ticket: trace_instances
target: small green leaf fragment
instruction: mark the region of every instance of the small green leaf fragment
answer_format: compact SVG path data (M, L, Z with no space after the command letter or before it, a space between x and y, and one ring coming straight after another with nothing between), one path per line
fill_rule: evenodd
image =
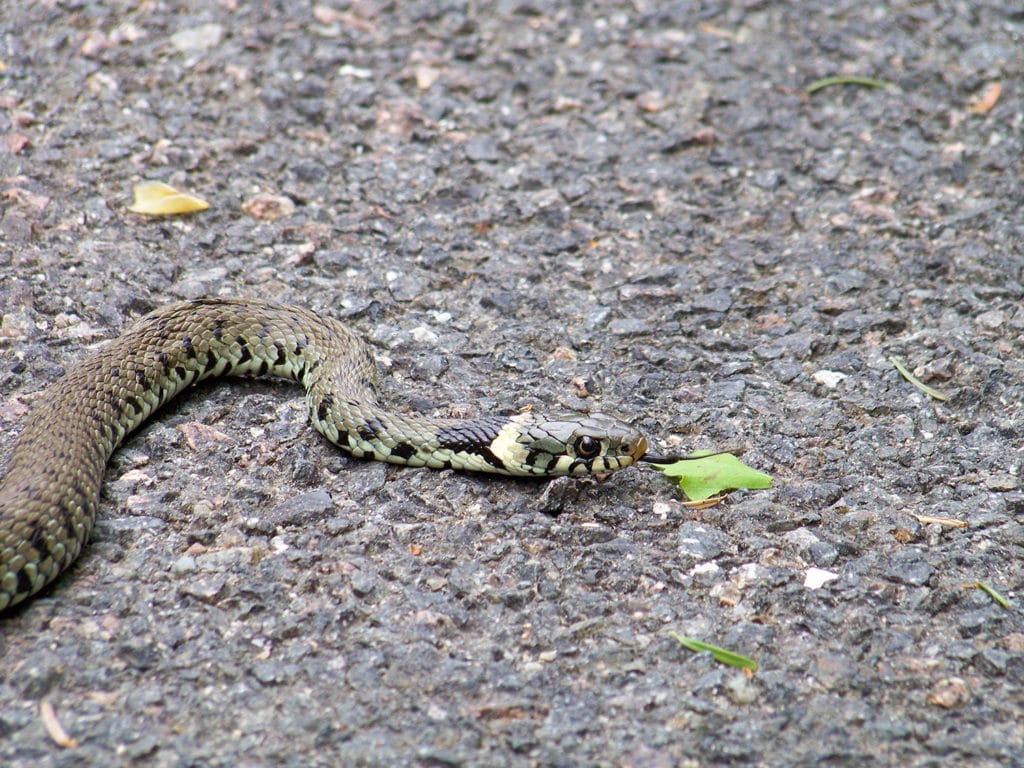
M805 90L808 95L812 94L825 88L840 85L852 85L873 88L890 88L895 87L890 82L867 77L852 75L838 75L824 78L815 81L808 85Z
M668 477L677 479L680 488L690 500L701 501L727 490L738 489L762 489L771 487L771 477L750 467L731 454L725 453L707 455L708 451L693 453L690 458L667 465L655 465Z
M940 401L948 401L949 395L933 388L923 383L906 368L898 358L891 356L887 359L905 379L922 392L931 397Z
M1004 609L1009 610L1010 606L1008 599L986 583L978 581L974 583L973 586L985 592L998 604Z
M683 646L689 650L697 653L710 652L716 661L736 668L747 669L753 672L757 670L758 666L757 662L749 658L725 649L684 636L674 632L668 633Z

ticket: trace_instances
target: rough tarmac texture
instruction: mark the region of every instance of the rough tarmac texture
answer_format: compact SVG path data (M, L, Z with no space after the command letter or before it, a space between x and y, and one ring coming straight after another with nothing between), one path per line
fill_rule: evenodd
M243 380L208 387L171 406L113 459L94 541L56 588L0 621L0 765L333 766L1020 765L1024 759L1024 529L1021 485L1024 228L1021 224L1024 16L1012 3L588 3L570 10L545 0L472 4L423 1L330 8L280 3L3 3L0 34L0 450L6 456L28 405L66 366L140 314L171 300L207 294L273 296L347 318L377 346L397 401L430 412L560 407L609 410L638 421L652 437L688 447L730 449L775 477L776 487L695 511L655 472L630 470L605 481L542 484L395 468L349 460L313 433L294 387ZM127 212L133 182L163 179L211 200L212 210L181 220L148 220ZM678 647L673 630L750 655L761 665L752 679ZM807 97L807 84L836 72L882 77L894 88L832 87ZM57 747L39 713L47 700L78 747ZM929 399L893 369L895 355L950 400ZM968 112L969 99L1002 81L1002 97L986 115ZM983 581L1010 599L1004 609L975 584ZM813 567L836 577L812 590Z

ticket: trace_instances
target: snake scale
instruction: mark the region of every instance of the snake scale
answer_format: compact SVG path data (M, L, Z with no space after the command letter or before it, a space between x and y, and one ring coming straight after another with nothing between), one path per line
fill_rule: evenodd
M106 461L129 434L182 390L207 378L225 375L267 375L294 379L303 385L313 426L329 440L355 456L420 467L447 468L524 476L586 475L611 472L642 460L662 460L647 453L646 439L631 426L602 414L486 416L467 420L427 418L384 409L376 397L376 363L367 345L348 327L300 307L255 300L202 299L165 306L139 320L133 327L72 368L45 391L16 441L0 489L0 611L26 600L55 579L78 556L94 524Z

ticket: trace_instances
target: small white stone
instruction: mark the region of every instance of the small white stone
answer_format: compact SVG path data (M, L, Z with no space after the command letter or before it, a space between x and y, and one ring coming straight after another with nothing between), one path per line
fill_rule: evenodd
M757 583L764 580L768 575L768 570L757 563L747 563L736 568L732 574L732 580L738 588L742 589L748 585Z
M806 528L801 527L783 534L783 540L799 549L805 549L819 542L819 538Z
M178 576L190 573L196 570L197 564L195 558L191 556L185 555L180 558L172 564L171 570L174 575Z
M339 67L338 74L343 77L350 77L356 79L367 79L372 78L374 73L372 69L355 67L351 65L346 64Z
M979 325L989 330L995 330L1001 327L1006 322L1006 314L1001 310L995 309L980 314L975 318L975 322Z
M838 574L822 569L811 567L806 572L804 584L805 588L811 590L815 590L820 588L827 583L838 578Z
M221 25L211 23L188 29L181 30L170 37L170 41L173 46L183 53L197 52L211 49L219 45L224 31Z
M437 334L424 326L417 326L411 330L411 336L416 342L424 344L435 344L438 340Z
M743 674L734 674L727 678L724 683L723 688L726 695L734 705L747 705L753 703L757 698L758 691L755 685Z
M695 564L689 573L692 575L713 574L720 570L720 567L712 561Z
M835 389L841 381L848 377L846 373L824 369L813 372L812 378L815 382L824 386L829 389Z

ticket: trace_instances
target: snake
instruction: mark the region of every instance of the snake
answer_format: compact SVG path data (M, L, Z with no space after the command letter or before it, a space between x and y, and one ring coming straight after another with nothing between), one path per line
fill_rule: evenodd
M643 461L655 463L670 460L647 451L646 437L628 423L602 413L523 413L472 418L432 418L379 404L376 360L366 342L348 325L299 306L252 299L204 298L170 304L150 313L92 355L71 366L43 392L16 439L0 487L0 612L24 601L52 583L80 554L94 525L106 463L128 435L177 394L211 377L251 375L292 379L302 384L312 424L325 438L353 456L411 466L537 477L603 475Z

